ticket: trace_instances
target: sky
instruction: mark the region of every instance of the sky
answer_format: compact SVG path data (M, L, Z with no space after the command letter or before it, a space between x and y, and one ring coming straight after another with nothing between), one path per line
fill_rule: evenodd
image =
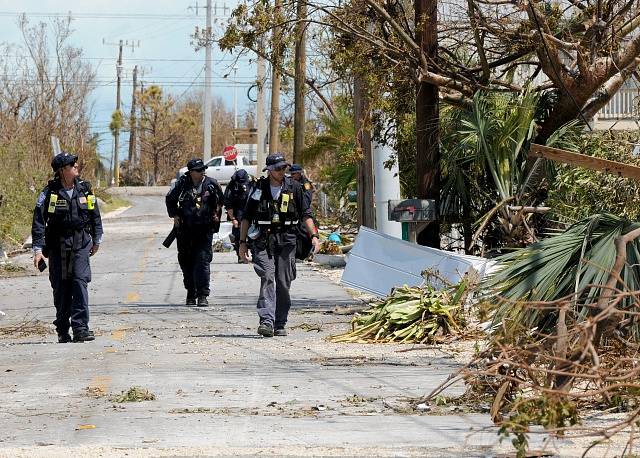
M146 85L159 84L167 92L178 98L193 90L202 90L204 83L204 49L196 52L190 38L196 26L205 27L205 0L82 0L20 0L0 0L0 42L21 44L22 38L17 23L19 14L25 13L31 24L42 22L49 23L58 15L71 15L73 32L69 43L84 50L83 59L93 64L97 74L96 80L100 86L93 91L92 130L100 135L99 152L103 157L111 155L112 139L108 127L116 102L116 65L119 40L135 43L135 48L125 47L123 51L124 70L121 89L122 110L126 115L130 112L133 67L138 64L140 80ZM212 97L221 97L228 109L232 111L234 88L237 92L239 120L243 119L242 114L255 109L247 97L247 90L255 81L255 66L249 55L238 60L235 80L233 68L235 57L229 53L224 53L213 45L213 82ZM219 18L214 28L218 38L223 30L222 23L236 4L235 0L214 2ZM127 150L127 139L121 135L120 158Z

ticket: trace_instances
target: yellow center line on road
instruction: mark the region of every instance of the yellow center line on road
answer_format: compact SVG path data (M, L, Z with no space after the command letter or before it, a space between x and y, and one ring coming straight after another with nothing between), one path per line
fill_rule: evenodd
M123 327L112 331L111 334L111 338L114 340L119 341L123 341L126 334L126 331L129 330L134 329L130 327Z
M148 237L144 247L143 253L139 261L138 265L138 269L132 276L131 286L135 291L128 292L126 300L127 303L133 303L139 301L140 297L140 293L136 291L137 287L141 284L144 278L145 273L145 269L147 262L148 256L152 245L155 240L155 235L152 234Z

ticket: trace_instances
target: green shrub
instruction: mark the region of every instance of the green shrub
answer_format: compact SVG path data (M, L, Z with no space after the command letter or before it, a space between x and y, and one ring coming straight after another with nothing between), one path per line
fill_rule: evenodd
M562 221L571 223L598 213L610 213L636 221L640 215L640 182L634 180L570 165L558 165L556 176L550 187L547 203L552 209L553 215ZM633 154L635 144L640 150L640 135L636 132L610 131L585 135L582 139L580 153L637 166L640 166L640 157Z
M18 148L0 147L0 195L2 200L0 204L0 245L7 249L19 247L30 232L32 214L38 195L46 183L50 170L40 170L32 166L26 159L25 150Z

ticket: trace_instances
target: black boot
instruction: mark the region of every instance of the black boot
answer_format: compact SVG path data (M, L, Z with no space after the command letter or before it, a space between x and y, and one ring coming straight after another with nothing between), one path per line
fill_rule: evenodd
M72 342L72 338L70 334L67 332L62 332L58 333L58 343L67 343Z
M273 337L274 333L274 329L272 325L268 323L265 322L260 324L257 331L259 335L263 336L264 337Z
M197 306L200 307L205 307L209 305L208 300L206 296L199 296L197 300Z
M95 337L93 333L86 329L81 329L79 330L74 330L73 342L82 342L91 341L95 340Z

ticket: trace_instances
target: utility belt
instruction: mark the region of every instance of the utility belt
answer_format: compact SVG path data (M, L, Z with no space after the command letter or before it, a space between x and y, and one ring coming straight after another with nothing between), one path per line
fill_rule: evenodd
M85 232L91 235L91 226L87 224L76 228L66 228L68 227L60 228L52 228L49 225L49 237L70 237L78 233Z
M45 236L45 250L42 251L47 257L52 248L63 251L76 250L83 246L84 240L84 234L91 235L91 226L85 226L77 228L50 229ZM82 236L82 239L78 238L78 234Z

